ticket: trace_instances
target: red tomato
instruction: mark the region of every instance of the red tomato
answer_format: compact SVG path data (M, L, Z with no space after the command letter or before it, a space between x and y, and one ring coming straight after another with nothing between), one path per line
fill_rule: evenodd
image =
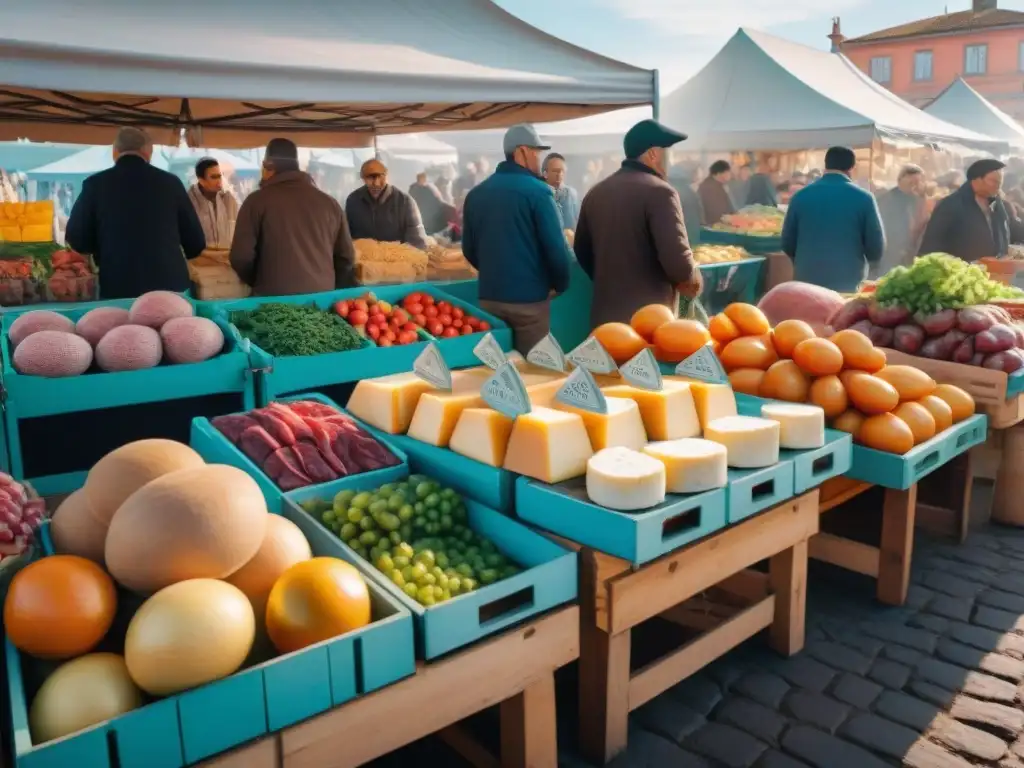
M336 302L334 306L334 310L339 316L343 317L347 317L349 310L349 302L344 300Z
M474 329L476 329L479 321L475 318L471 316L465 316L463 319L464 326L468 326Z
M407 322L402 326L402 330L404 331L416 333L419 327L413 322Z
M440 323L435 320L430 322L427 327L428 333L436 337L441 336L445 328Z
M456 319L460 319L464 317L464 312L461 308L457 307L453 307L451 311L452 316Z
M398 337L398 344L403 345L410 344L416 342L418 339L417 334L413 331L403 331Z
M380 336L380 328L375 325L371 325L367 328L367 332L370 337L371 338L376 341Z
M425 307L434 305L435 303L434 297L429 294L425 293L421 295L421 302Z
M424 308L423 304L419 302L414 303L406 304L405 309L408 313L412 315L421 314Z
M443 325L448 326L452 325L453 320L450 314L444 313L446 314L438 314L438 321L442 323Z
M363 309L353 309L348 316L348 320L355 325L365 325L368 320L368 313Z
M437 307L431 305L425 307L424 312L425 317L429 318L433 318L437 317L439 313Z
M453 320L451 325L456 328L460 329L465 325L462 319L456 317Z
M419 292L414 292L407 295L402 301L403 306L407 307L412 304L417 304L422 303L423 294Z
M442 338L448 338L457 337L459 334L458 330L453 327L446 327L441 335Z
M393 330L389 329L387 331L383 332L383 336L389 341L394 342L397 338L397 334Z
M452 305L447 301L442 300L436 303L440 312L450 314L452 309Z
M380 314L371 319L371 323L372 322L382 328L386 328L388 325L388 320L386 316L382 314Z
M460 330L461 335L469 335L475 332L471 326L463 324Z
M364 312L368 312L369 307L368 302L364 299L357 299L352 302L352 308L355 309L360 310Z
M419 313L413 317L413 322L420 327L425 327L427 320L425 314Z
M404 311L400 309L396 309L391 313L392 320L397 320L401 325L408 321L408 314Z
M393 346L393 341L389 339L385 338L380 338L377 342L378 347L389 347Z
M478 322L477 330L482 332L490 330L492 328L488 322L482 320Z

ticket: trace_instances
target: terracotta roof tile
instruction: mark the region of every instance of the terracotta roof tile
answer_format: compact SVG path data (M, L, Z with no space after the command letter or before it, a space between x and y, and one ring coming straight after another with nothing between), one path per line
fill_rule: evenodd
M968 11L955 12L928 18L889 28L846 40L843 44L854 44L938 34L962 32L1006 26L1024 25L1024 12L1004 9L991 9L978 12Z

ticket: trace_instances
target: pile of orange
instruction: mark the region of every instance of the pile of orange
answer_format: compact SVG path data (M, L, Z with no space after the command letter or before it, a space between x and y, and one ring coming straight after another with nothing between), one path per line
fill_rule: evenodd
M657 360L667 363L679 363L709 343L711 339L708 329L695 320L676 319L669 307L659 304L652 304L642 308L633 315L629 324L621 323L606 323L594 329L593 335L619 366L646 348L651 348Z

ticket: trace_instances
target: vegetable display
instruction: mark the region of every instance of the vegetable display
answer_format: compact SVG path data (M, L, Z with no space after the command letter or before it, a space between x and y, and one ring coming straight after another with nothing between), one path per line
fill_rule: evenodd
M279 303L268 303L251 310L237 310L230 312L229 319L242 335L273 356L311 356L358 349L364 345L364 341L351 325L335 313L323 311L314 305L303 305Z
M694 258L698 264L709 264L724 263L743 260L751 258L750 254L743 248L738 246L711 244L699 244L693 250Z
M930 315L945 309L960 309L1004 298L1021 298L1024 294L1021 290L991 279L983 268L947 254L933 253L916 259L910 267L896 267L879 280L875 289L874 298L883 307L902 308L910 314Z
M30 490L7 474L0 472L0 564L8 559L22 554L28 549L45 514L45 502Z
M44 302L90 301L97 299L97 271L95 265L89 257L64 248L53 242L9 242L0 235L0 305L10 306ZM46 240L52 239L48 233Z
M743 208L733 214L727 214L723 216L721 221L712 226L711 229L754 236L776 237L780 235L785 214L774 206L752 205Z
M424 475L412 475L407 480L384 485L372 491L342 491L331 500L312 500L301 503L303 508L318 519L364 559L371 563L409 597L424 606L431 606L515 575L520 571L492 542L469 528L465 502L459 494Z
M283 490L287 491L399 464L399 459L348 416L325 404L312 401L273 402L266 407L243 414L233 414L216 417L210 423L269 476Z

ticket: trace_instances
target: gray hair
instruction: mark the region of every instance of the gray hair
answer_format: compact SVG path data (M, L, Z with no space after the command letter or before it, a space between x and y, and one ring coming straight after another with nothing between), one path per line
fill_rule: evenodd
M923 169L919 166L915 164L907 164L902 166L898 175L898 182L909 176L919 175L924 173Z
M141 154L152 150L152 142L147 132L141 128L131 127L121 127L117 134L113 146L114 151L119 155L128 153Z

